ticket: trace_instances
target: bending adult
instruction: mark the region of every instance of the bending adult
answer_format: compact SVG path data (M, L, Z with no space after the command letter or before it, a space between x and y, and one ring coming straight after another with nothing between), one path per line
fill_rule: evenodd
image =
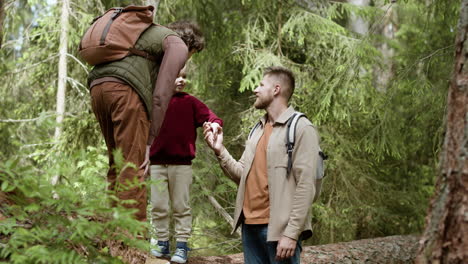
M170 100L174 92L174 84L179 72L193 53L201 51L204 47L204 40L202 32L196 24L185 21L181 21L170 24L166 27L159 25L153 25L142 34L135 45L136 49L145 51L158 59L153 61L143 57L134 55L128 56L121 60L95 66L89 74L88 79L92 101L92 109L98 121L108 149L110 167L107 176L110 190L114 190L120 201L135 199L136 203L122 202L123 207L138 209L134 216L141 221L145 221L147 204L146 189L143 183L149 167L149 150L152 143L158 134ZM117 176L115 165L114 152L117 148L121 150L125 161L134 164L140 168L125 167Z

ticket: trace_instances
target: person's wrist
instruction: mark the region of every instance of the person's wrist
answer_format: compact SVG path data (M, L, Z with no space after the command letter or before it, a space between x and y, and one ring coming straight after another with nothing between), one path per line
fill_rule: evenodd
M213 149L216 156L220 156L221 153L223 149L223 147L219 148L220 149L217 148Z

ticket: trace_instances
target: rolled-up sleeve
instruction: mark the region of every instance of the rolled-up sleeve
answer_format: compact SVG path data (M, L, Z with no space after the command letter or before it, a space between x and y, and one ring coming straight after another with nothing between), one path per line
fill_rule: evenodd
M166 113L170 100L174 93L174 84L179 72L184 66L188 58L189 51L187 47L180 37L172 35L166 37L163 43L164 55L160 67L156 84L153 91L153 99L152 97L153 106L151 118L151 125L147 145L151 145L158 134Z
M226 175L237 184L239 185L241 178L245 165L245 158L246 152L244 151L243 155L239 161L236 161L230 154L225 147L223 149L220 154L217 158L221 168Z

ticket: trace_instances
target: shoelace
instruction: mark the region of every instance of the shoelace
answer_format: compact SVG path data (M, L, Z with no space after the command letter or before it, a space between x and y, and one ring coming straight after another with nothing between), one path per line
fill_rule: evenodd
M169 246L165 244L160 244L156 245L158 246L158 251L162 253L167 254L169 253Z
M186 256L186 249L182 248L176 248L175 255L185 258Z

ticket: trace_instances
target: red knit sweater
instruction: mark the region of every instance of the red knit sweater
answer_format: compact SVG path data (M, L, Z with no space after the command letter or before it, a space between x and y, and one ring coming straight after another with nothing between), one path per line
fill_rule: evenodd
M196 149L195 144L197 133L196 129L202 126L204 122L215 122L223 126L223 121L214 114L205 104L195 97L183 92L175 93L170 102L158 136L151 146L150 155L151 165L169 164L174 165L190 165L192 160L195 156Z

